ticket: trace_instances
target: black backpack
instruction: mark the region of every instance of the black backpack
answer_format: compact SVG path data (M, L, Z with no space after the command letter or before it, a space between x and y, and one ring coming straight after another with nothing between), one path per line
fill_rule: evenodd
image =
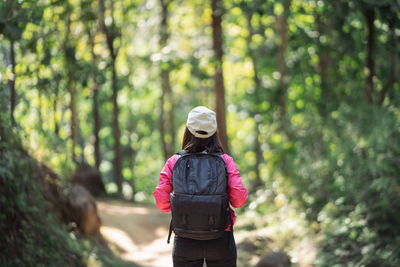
M220 153L187 153L182 151L177 153L178 159L173 167L172 178L173 192L170 194L172 218L167 242L169 243L172 230L180 237L201 240L206 240L215 239L221 236L231 221L228 196L228 176L226 164Z

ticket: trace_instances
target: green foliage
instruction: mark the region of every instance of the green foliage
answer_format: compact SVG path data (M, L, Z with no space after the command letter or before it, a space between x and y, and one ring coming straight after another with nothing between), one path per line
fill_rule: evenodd
M37 5L36 1L26 1L22 2L9 0L5 0L0 3L0 33L4 34L10 40L19 40L28 22L32 23L36 23L40 21L41 17L41 11L40 6Z
M37 164L21 149L18 140L14 140L8 113L4 112L6 105L1 105L0 121L2 129L0 139L0 236L0 266L56 266L60 265L75 266L83 266L79 243L74 242L51 211L50 205L43 197L41 187L33 174ZM5 99L5 93L2 89L0 99Z
M325 194L330 197L324 201L320 199L315 199L315 203L324 203L323 207L318 216L324 236L320 261L321 265L341 264L345 263L349 266L357 266L361 265L370 266L380 265L387 266L396 266L400 264L400 241L399 237L400 233L398 226L400 222L400 202L399 193L400 183L398 176L400 170L399 166L400 150L397 145L400 141L400 122L395 110L378 109L372 106L356 106L357 113L353 108L346 105L332 114L333 118L331 132L335 135L327 138L327 143L330 147L330 153L323 156L329 161L326 167L326 172L331 174L331 183L327 184Z
M255 222L249 224L247 229L255 231L275 222L257 218L277 218L276 226L285 218L283 208L299 211L292 217L307 220L311 226L303 232L317 231L322 237L317 265L323 266L344 265L398 265L399 261L399 185L399 153L400 89L398 67L398 46L400 21L398 1L358 1L354 0L314 1L291 0L289 11L284 11L284 1L225 0L223 8L224 60L223 65L227 110L228 135L232 153L246 186L251 189L249 210ZM79 144L75 151L79 158L94 166L93 87L97 85L100 126L101 171L108 189L112 188L114 162L112 118L112 84L111 59L106 38L99 26L98 0L44 1L1 1L0 6L0 84L4 89L0 98L0 151L5 155L0 172L5 186L1 188L8 197L1 198L11 208L6 215L20 209L21 221L48 220L46 216L35 217L37 209L23 203L39 201L30 194L26 196L32 177L23 172L32 163L16 160L21 156L21 145L36 158L48 164L64 177L70 177L75 166L72 160L70 93L67 69L72 65L76 104L78 108ZM163 165L159 126L161 88L160 69L168 70L174 103L165 103L166 110L173 108L178 150L188 111L195 105L205 105L214 109L215 97L213 93L214 57L212 48L211 7L203 1L170 1L168 23L169 38L165 48L159 47L160 19L161 8L158 1L135 1L115 0L114 4L114 21L110 21L111 1L105 1L107 27L118 36L113 44L118 50L117 61L119 118L123 159L123 179L136 187L137 200L152 201L152 192L158 181L159 172ZM15 112L16 125L11 131L7 87L8 79L12 79L9 46L11 40L15 41L17 106ZM376 74L373 78L372 104L366 102L366 62L371 56L375 62ZM368 15L371 10L375 11L374 26L375 39L373 55L369 54L366 28ZM283 14L287 18L287 45L283 54L285 62L280 62L282 33L278 26ZM22 231L17 237L32 240L25 245L32 248L36 237L46 249L53 241ZM284 91L284 115L279 112L282 81L287 87ZM287 245L296 231L292 229L280 238ZM286 68L285 78L279 71L280 63ZM64 245L74 253L74 245ZM65 26L70 18L70 32ZM1 214L1 221L9 218ZM288 244L293 251L297 246Z
M72 232L68 232L66 227L56 215L50 204L43 196L44 189L35 176L37 164L20 146L19 141L11 139L12 133L7 113L1 112L0 119L5 129L1 134L0 146L0 266L6 266L102 266L136 266L131 263L125 262L118 258L105 246L86 239ZM9 142L4 142L6 137Z
M12 142L5 142L6 137L8 141L12 135L10 128L10 123L3 118L9 114L1 112L0 118L5 128L1 135L0 164L0 232L1 239L0 246L0 265L5 266L56 266L60 265L75 266L84 266L81 255L81 248L80 244L72 240L70 236L52 212L49 203L43 198L42 189L33 173L36 167L36 163L17 145Z
M393 107L383 108L363 103L341 103L337 110L331 112L325 119L310 111L300 113L302 123L293 123L287 132L295 148L294 153L284 152L289 163L286 167L284 181L289 181L291 186L285 185L280 187L292 201L301 205L309 221L316 221L323 237L320 243L320 253L316 262L317 266L361 266L396 266L400 263L399 246L400 201L399 195L400 181L397 176L400 172L399 163L400 150L397 144L400 142L400 123L398 110Z
M35 176L37 166L37 162L27 155L26 151L22 149L19 138L15 138L15 133L13 133L6 104L1 103L0 108L0 208L0 266L8 266L102 266L133 266L117 258L107 247L85 239L75 233L67 231L67 226L62 224L61 219L57 217L55 212L48 201L44 199L43 194L44 189ZM6 100L6 90L0 90L0 101Z

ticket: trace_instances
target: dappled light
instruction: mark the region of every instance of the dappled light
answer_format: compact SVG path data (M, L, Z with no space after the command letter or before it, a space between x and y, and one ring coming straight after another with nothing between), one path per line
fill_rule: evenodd
M208 227L198 235L220 241L231 223L228 216L230 204L236 215L234 226L238 267L254 267L367 266L399 267L400 261L400 2L392 0L190 0L1 0L0 5L0 266L61 266L172 267L173 242L167 243L171 218L170 205L174 190L173 172L181 178L192 170L190 162L177 172L172 165L183 144L200 141L191 152L224 151L217 173L209 165L185 181L194 191L174 202L196 204L205 191L217 208L196 218ZM188 113L198 106L206 106L211 130L188 128ZM192 188L203 183L201 171L222 188L210 195L211 182L199 192ZM194 211L188 206L178 222L183 232L193 238L186 226L188 213ZM186 131L198 137L183 142ZM227 170L228 180L218 180ZM214 196L229 195L222 200Z
M172 266L172 261L171 256L172 246L166 243L166 237L168 233L169 217L167 214L163 214L153 207L148 206L138 207L125 203L114 201L108 202L98 201L99 213L103 224L101 228L101 232L104 237L122 258L127 261L135 262L143 266L155 267Z
M108 204L102 202L98 202L98 205L99 209L105 212L110 215L145 215L149 214L148 207L137 207L127 203L123 204L116 202Z

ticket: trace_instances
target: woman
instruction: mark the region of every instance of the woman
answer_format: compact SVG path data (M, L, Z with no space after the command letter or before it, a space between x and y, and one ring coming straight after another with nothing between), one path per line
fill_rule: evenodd
M183 139L182 148L184 152L189 153L201 152L214 153L219 153L226 165L228 174L228 197L230 205L235 208L240 207L244 205L248 197L246 188L243 186L239 172L231 156L224 154L217 132L216 113L203 106L199 106L190 111ZM222 236L216 239L208 240L198 240L180 237L175 235L173 254L173 261L174 267L184 267L197 266L202 267L205 259L208 267L218 266L235 267L237 254L236 247L231 225L229 225L224 232ZM168 159L160 174L159 184L153 194L156 201L157 208L164 212L171 212L170 194L173 190L172 185L172 174L173 168L178 159L179 155L174 155ZM231 221L234 225L236 217L234 211L230 209Z

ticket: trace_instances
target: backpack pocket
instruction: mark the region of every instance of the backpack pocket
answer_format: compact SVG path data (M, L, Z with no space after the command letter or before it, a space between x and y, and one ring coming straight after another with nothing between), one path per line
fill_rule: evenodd
M225 230L227 226L226 209L228 205L228 199L226 195L195 195L171 193L170 197L171 201L172 219L172 224L175 234L182 237L204 240L218 238Z

